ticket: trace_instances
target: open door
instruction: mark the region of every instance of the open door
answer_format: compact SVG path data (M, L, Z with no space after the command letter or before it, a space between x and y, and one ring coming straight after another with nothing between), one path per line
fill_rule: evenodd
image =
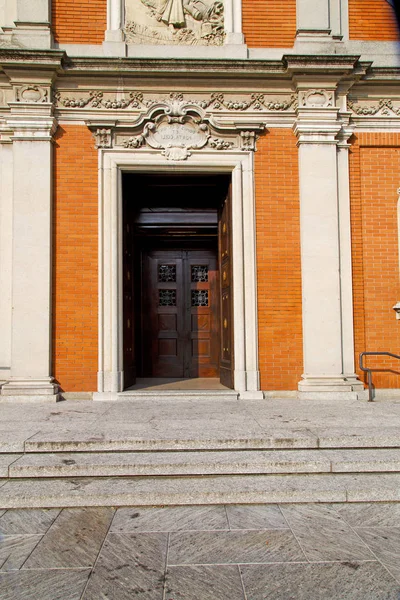
M233 367L234 356L233 355L233 327L232 292L233 288L232 265L232 213L231 184L220 213L219 224L219 252L220 274L220 295L221 317L221 329L220 376L221 383L227 387L234 388Z
M133 203L126 200L124 204L123 235L123 357L124 379L124 389L133 385L136 381L135 342L134 317L134 233L132 213L133 211Z

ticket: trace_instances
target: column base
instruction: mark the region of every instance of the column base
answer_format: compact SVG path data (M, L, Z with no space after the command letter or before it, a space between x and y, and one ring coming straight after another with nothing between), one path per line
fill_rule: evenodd
M47 378L45 379L37 379L33 380L17 379L4 383L0 390L0 402L28 402L32 403L39 402L55 402L59 400L58 385L52 383L53 378Z
M247 390L245 391L240 391L239 394L239 400L262 400L264 399L264 395L263 391L259 390Z
M118 394L120 393L118 392L94 392L93 395L93 401L115 401L119 399Z
M127 57L127 47L125 41L104 41L102 45L104 56L115 57Z
M356 400L360 398L364 388L363 383L359 380L355 374L348 375L332 376L304 376L298 385L298 399L323 400Z

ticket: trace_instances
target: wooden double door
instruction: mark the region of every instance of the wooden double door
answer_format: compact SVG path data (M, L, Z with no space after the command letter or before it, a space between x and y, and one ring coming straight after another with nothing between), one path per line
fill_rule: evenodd
M176 378L211 377L219 377L220 341L220 287L217 250L209 249L202 250L178 248L142 251L142 325L143 375L147 377Z

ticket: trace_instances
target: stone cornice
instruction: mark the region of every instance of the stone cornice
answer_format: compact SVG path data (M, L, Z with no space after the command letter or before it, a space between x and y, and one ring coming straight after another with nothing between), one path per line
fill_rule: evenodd
M54 70L61 72L64 59L65 59L66 55L65 51L55 50L38 50L38 51L16 48L0 48L0 63L2 71L6 67L26 69L34 68Z

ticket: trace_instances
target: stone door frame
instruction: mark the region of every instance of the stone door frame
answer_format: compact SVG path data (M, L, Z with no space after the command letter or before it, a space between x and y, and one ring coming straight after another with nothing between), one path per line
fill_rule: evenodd
M232 180L233 293L234 343L234 388L242 398L261 398L258 354L256 255L254 174L254 160L252 151L195 151L187 161L172 162L153 150L100 149L99 154L99 264L98 316L99 342L98 391L93 395L96 400L116 400L123 390L123 327L122 218L122 172L173 172L177 174L202 173L212 173L231 174Z

